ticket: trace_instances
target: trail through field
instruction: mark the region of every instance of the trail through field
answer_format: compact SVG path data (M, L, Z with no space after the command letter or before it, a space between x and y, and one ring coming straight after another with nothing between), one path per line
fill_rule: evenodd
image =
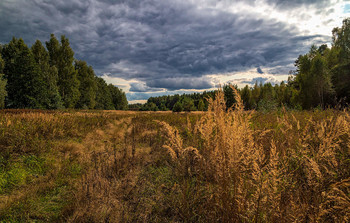
M149 162L149 149L146 145L140 150L135 141L135 128L132 124L132 115L128 114L123 118L112 119L108 124L96 129L92 129L82 140L63 139L54 141L51 145L51 152L44 155L50 169L43 175L32 175L28 183L14 189L8 193L0 194L0 219L10 219L19 213L30 212L31 216L23 216L22 219L35 219L43 221L49 221L56 219L71 221L86 221L85 216L98 213L102 216L93 216L92 219L110 219L114 218L114 222L120 220L121 211L126 208L125 199L135 186L141 168Z
M150 149L142 145L142 149L137 148L135 136L136 132L135 126L132 123L132 118L126 118L110 123L104 130L100 129L88 134L82 144L83 151L74 151L80 158L82 163L88 167L76 186L76 201L73 208L74 212L68 221L85 221L88 215L94 220L101 219L116 222L122 222L125 214L129 212L128 208L131 196L139 181L139 176L141 171L150 161Z
M325 111L316 113L306 112L286 112L279 114L250 113L243 110L242 103L232 111L226 111L224 95L220 94L211 102L210 111L204 114L189 113L133 113L121 114L111 113L81 114L73 116L46 116L46 125L39 125L44 121L38 117L30 117L34 125L24 125L26 120L11 118L20 124L12 127L13 136L18 131L31 138L26 141L19 137L12 142L35 142L28 148L17 143L10 148L13 154L7 166L0 162L0 169L8 182L16 182L10 178L14 172L20 176L21 171L26 171L25 183L17 181L17 185L0 187L3 191L0 200L0 221L13 222L172 222L305 222L310 220L314 222L349 222L350 162L350 117L348 112ZM45 171L37 171L37 166L49 169ZM22 127L37 126L29 131ZM39 129L42 134L42 138L36 136ZM52 141L41 144L46 138ZM83 130L82 125L91 128ZM67 120L74 120L71 125ZM38 150L35 145L42 145ZM57 127L51 128L53 122Z

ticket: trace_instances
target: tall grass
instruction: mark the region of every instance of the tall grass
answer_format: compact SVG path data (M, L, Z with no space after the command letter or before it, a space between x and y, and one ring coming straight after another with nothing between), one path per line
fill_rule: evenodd
M208 111L194 127L195 141L193 147L184 148L182 140L177 130L165 123L160 123L164 130L167 141L164 148L172 159L177 171L181 171L182 183L187 185L188 179L199 178L190 197L182 202L196 205L191 207L182 203L181 207L191 210L180 210L197 215L195 219L207 222L319 222L325 221L344 222L349 220L349 185L349 135L350 119L347 112L339 112L330 117L316 120L312 117L302 123L292 114L283 110L280 119L277 115L277 125L275 129L261 130L254 130L251 126L252 113L244 111L242 101L236 91L236 104L234 108L226 108L223 92L219 90L214 100L210 99ZM194 204L190 199L194 198L202 202ZM184 185L184 195L188 192ZM185 215L184 220L188 220L189 215ZM204 195L206 199L199 199ZM203 194L203 181L205 186Z
M30 112L16 114L8 113L0 118L0 145L2 149L0 163L0 187L4 196L13 197L15 192L27 190L27 198L11 198L6 205L0 206L0 219L29 221L34 220L72 222L348 222L350 218L350 117L347 111L275 111L270 113L246 112L239 94L235 92L237 103L231 108L226 108L223 91L219 90L214 99L209 99L209 112L176 114L167 112L147 113L79 112L50 113L46 114ZM50 217L44 217L48 210L54 210ZM36 198L31 201L29 194L34 194ZM42 204L45 208L34 212ZM33 186L33 182L42 186Z
M86 163L82 159L85 148L81 145L81 141L85 138L87 134L96 129L105 127L109 123L117 118L125 116L125 114L111 114L103 112L73 112L25 110L2 110L0 113L0 220L9 221L28 221L38 219L49 221L53 221L62 217L62 211L67 204L68 198L72 190L74 182L83 173Z

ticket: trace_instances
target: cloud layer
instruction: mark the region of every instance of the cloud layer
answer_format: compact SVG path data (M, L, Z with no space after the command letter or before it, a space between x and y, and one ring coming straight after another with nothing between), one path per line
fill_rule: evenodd
M326 23L330 27L336 23L333 18L340 1L314 0L298 0L294 1L276 0L244 0L239 1L223 0L116 0L63 0L59 1L43 0L1 0L0 5L0 43L7 43L13 36L22 37L28 43L34 43L35 39L47 41L51 32L58 36L64 34L69 39L77 58L85 60L93 66L98 76L108 72L110 77L117 77L126 81L128 86L127 91L142 93L147 97L147 92L163 91L174 91L182 89L208 89L214 87L213 79L208 75L247 71L254 68L261 75L266 67L278 74L285 74L290 70L295 59L300 53L305 53L312 42L325 42L330 41L331 27L328 36L319 31L322 27L305 28L309 23L302 23L312 14L325 18L317 24Z

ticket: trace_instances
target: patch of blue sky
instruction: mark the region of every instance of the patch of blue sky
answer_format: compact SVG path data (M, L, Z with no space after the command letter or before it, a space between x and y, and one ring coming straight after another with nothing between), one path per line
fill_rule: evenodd
M346 13L350 13L350 4L345 4L343 12Z

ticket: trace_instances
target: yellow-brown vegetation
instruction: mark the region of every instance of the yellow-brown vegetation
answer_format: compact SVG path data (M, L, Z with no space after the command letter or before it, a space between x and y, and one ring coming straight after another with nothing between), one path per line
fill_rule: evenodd
M214 99L210 99L208 112L174 114L167 112L148 113L138 112L16 112L2 112L0 120L1 173L7 180L0 180L0 219L11 221L112 222L348 222L350 218L350 117L348 112L335 110L298 112L282 110L277 112L264 114L252 111L245 111L239 94L235 94L237 103L233 108L226 108L223 93L220 89ZM38 206L44 207L37 211Z

